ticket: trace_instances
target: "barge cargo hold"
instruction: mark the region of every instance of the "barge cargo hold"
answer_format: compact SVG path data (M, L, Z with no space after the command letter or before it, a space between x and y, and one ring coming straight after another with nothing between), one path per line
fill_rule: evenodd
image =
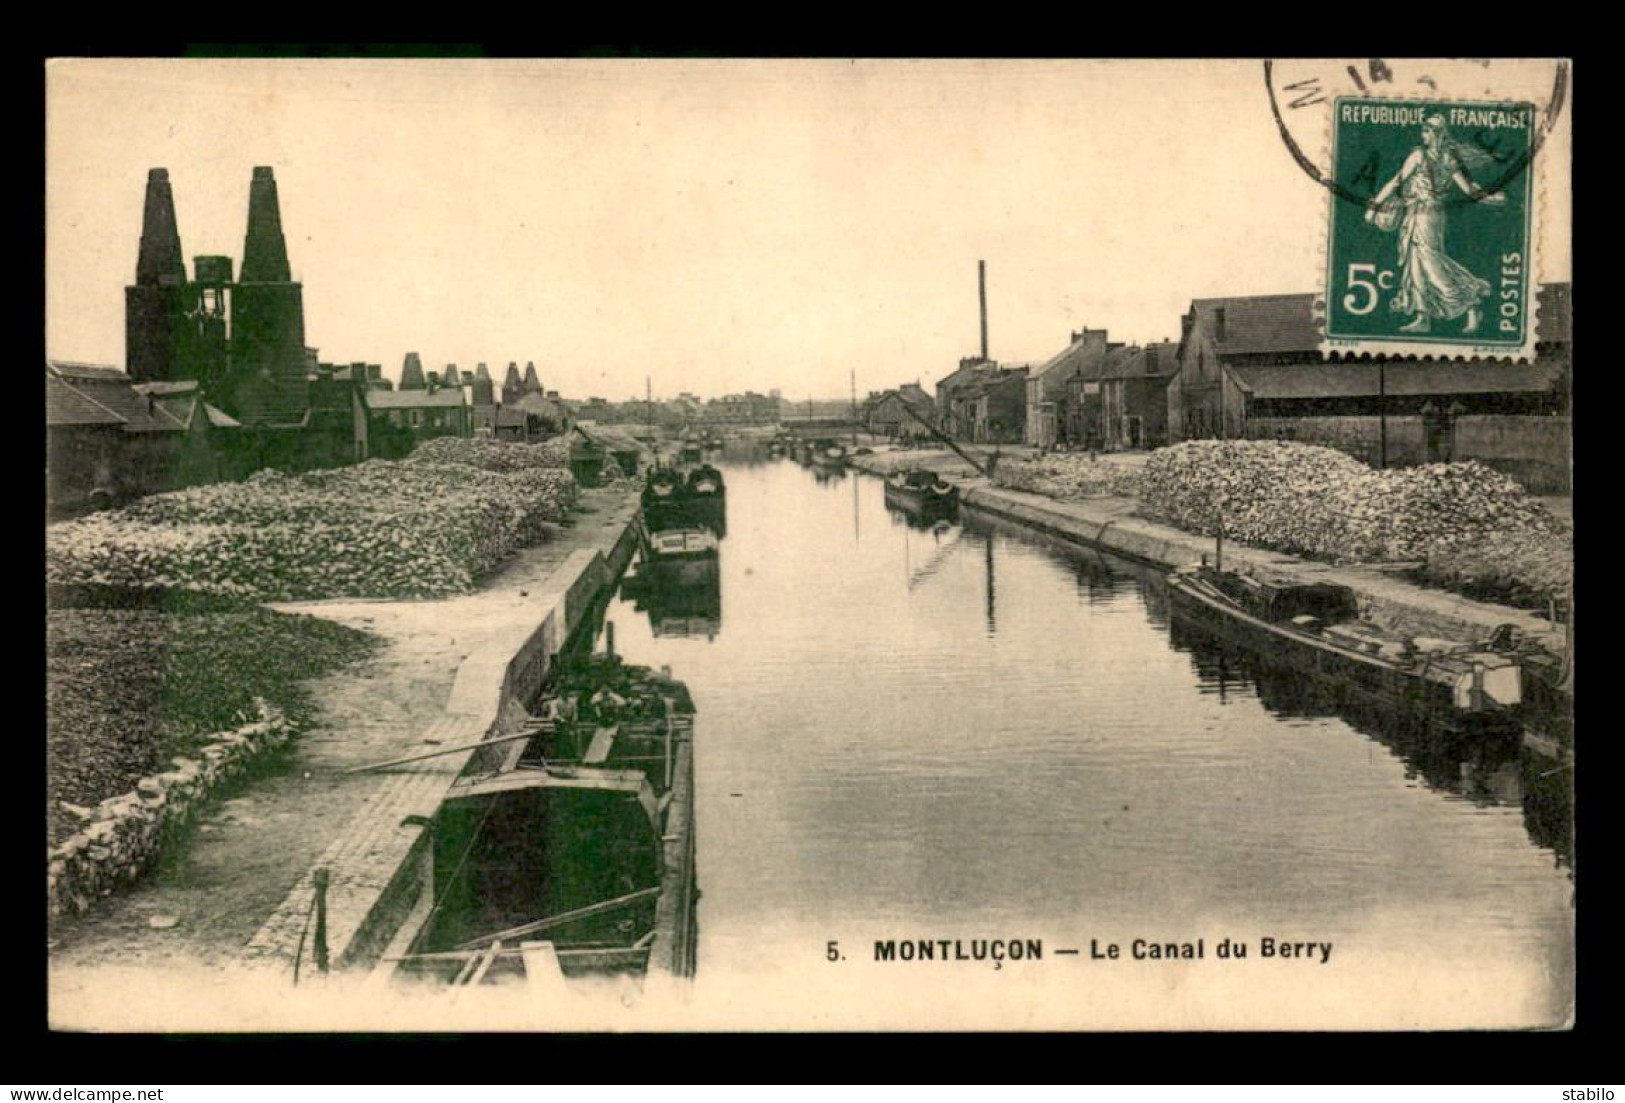
M1171 612L1305 673L1331 681L1342 688L1421 715L1451 732L1514 735L1521 730L1517 709L1521 699L1521 675L1517 662L1508 655L1450 641L1399 637L1361 621L1354 592L1341 585L1265 580L1203 566L1182 569L1167 577Z
M383 980L451 985L521 984L545 994L586 977L624 978L640 985L655 976L683 979L694 975L697 932L692 749L695 709L686 686L662 672L626 664L612 654L571 660L557 691L544 699L527 738L492 744L452 786L433 822L433 905L414 928L396 937L404 952L387 955L378 968Z

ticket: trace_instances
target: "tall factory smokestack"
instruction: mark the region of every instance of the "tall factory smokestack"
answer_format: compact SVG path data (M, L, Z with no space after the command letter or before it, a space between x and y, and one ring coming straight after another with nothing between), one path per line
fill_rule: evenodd
M981 357L983 361L988 360L989 353L988 344L988 326L985 260L978 260L979 279Z

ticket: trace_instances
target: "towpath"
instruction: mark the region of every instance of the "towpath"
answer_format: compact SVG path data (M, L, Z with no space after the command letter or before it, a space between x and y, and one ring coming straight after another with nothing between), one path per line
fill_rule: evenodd
M637 496L623 486L583 491L581 511L547 543L522 551L474 594L441 600L300 602L277 604L274 608L324 617L378 634L387 644L374 660L318 679L311 687L320 718L298 741L284 769L211 806L183 851L131 890L96 904L87 914L59 924L50 953L53 1005L71 1004L75 991L92 984L100 965L144 969L215 967L234 961L309 869L342 833L356 831L355 814L391 782L391 774L344 774L348 768L432 748L427 738L447 724L447 703L459 668L467 657L500 648L535 627L539 612L533 598L560 589L559 569L576 551L608 549L635 513Z

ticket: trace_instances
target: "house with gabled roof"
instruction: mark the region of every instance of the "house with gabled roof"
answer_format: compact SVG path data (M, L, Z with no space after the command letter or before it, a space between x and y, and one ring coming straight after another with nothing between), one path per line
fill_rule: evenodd
M1072 332L1068 346L1049 359L1032 367L1026 378L1025 442L1041 448L1050 448L1062 438L1069 420L1068 401L1070 384L1082 374L1092 375L1097 372L1108 348L1107 331L1086 329Z
M1167 442L1167 388L1178 368L1177 355L1178 345L1174 342L1155 342L1143 347L1133 346L1113 351L1106 359L1099 374L1100 417L1099 428L1102 445L1108 451L1131 450L1157 447Z
M1107 342L1101 355L1089 355L1067 381L1066 397L1058 406L1060 417L1060 441L1073 446L1097 449L1106 447L1105 415L1102 380L1106 374L1132 352L1121 343Z
M869 432L892 439L911 439L929 434L922 422L935 426L936 410L931 396L917 383L908 383L870 396L864 405L861 419Z
M1167 390L1171 439L1230 438L1244 437L1247 413L1246 384L1238 369L1285 368L1321 363L1320 330L1315 318L1313 293L1282 295L1197 299L1182 320L1182 332L1177 354L1179 367Z
M156 492L212 481L228 474L220 437L242 431L239 422L204 400L197 380L140 383L115 367L47 359L45 366L48 513L61 517Z

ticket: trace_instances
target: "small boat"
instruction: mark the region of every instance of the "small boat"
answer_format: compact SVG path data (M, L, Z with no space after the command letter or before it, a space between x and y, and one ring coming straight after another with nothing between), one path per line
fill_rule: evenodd
M655 468L648 473L646 484L641 496L641 506L646 512L653 506L663 506L680 502L686 494L687 485L682 475L668 468Z
M887 504L923 517L944 518L956 513L959 503L959 487L942 479L935 471L918 469L896 473L887 479L883 488Z
M1259 578L1205 566L1183 568L1167 578L1171 611L1292 667L1325 678L1393 706L1422 711L1452 730L1519 730L1518 707L1523 697L1519 662L1505 653L1445 639L1398 636L1360 619L1356 595L1350 587L1327 583L1301 583L1279 578Z
M703 464L689 472L686 487L688 494L694 498L720 498L724 496L725 489L721 472L715 467L709 464Z
M677 453L677 462L682 464L699 463L703 460L703 443L698 437L688 437L681 442Z
M703 463L688 473L685 489L687 518L693 523L711 529L719 538L726 535L726 490L721 471L708 463Z
M656 468L649 473L641 498L642 517L645 533L653 534L671 530L708 529L717 537L724 535L726 510L725 488L721 472L710 464L702 464L684 473L670 468Z
M645 530L645 550L650 560L671 560L709 557L714 558L718 553L718 535L710 528L692 525L688 526Z
M827 468L845 467L848 461L848 454L845 446L830 438L823 438L813 442L810 449L810 459L814 465Z

